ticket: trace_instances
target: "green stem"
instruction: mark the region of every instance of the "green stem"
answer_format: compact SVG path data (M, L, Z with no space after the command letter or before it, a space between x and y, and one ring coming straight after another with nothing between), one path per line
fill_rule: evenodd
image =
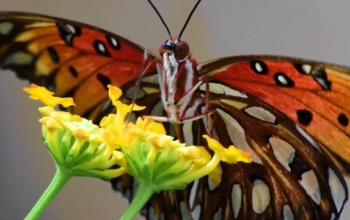
M42 213L56 196L63 187L68 181L71 177L71 175L61 170L57 166L57 169L52 181L48 187L40 198L32 209L25 218L25 220L35 220L39 218L39 217Z
M140 182L137 189L136 194L136 195L129 206L120 219L121 220L130 220L134 219L134 218L144 206L146 203L151 197L154 192L152 183L146 182Z

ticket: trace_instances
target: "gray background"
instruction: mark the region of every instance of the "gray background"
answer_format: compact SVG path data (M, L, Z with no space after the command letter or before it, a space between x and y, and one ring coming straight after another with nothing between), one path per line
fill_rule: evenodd
M226 55L251 54L278 54L308 58L349 65L350 49L349 37L350 33L350 1L319 1L315 0L303 1L291 0L287 1L257 0L234 1L230 0L203 0L183 36L190 45L191 49L200 62ZM26 84L18 80L9 72L1 71L0 84L0 210L0 219L22 219L36 201L50 181L54 173L54 167L40 140L40 126L37 122L39 115L36 109L38 105L28 99L21 89ZM0 9L41 13L80 21L98 26L119 34L145 47L156 51L160 44L168 37L164 28L146 0L31 0L0 0ZM41 219L117 219L125 206L125 202L110 190L109 184L99 180L80 178L73 178L43 215ZM178 33L195 1L185 0L172 1L168 0L154 0L157 6L174 34ZM350 210L348 205L341 218L346 220Z

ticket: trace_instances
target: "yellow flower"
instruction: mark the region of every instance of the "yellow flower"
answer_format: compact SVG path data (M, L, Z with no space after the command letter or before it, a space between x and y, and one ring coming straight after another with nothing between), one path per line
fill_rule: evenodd
M42 125L42 133L46 147L50 153L58 167L74 176L87 176L96 177L107 180L121 175L127 172L124 155L120 152L116 151L110 145L106 144L103 136L104 130L90 121L79 116L63 111L58 111L53 108L56 104L62 104L65 108L74 104L72 98L58 98L51 95L54 94L48 91L44 88L32 84L30 88L23 89L30 94L32 99L41 101L48 106L38 108L43 116L39 121ZM115 165L119 165L119 168L111 168Z
M208 147L214 151L215 155L219 156L221 161L231 164L233 163L242 162L248 163L252 162L251 154L247 152L245 152L233 146L229 146L228 148L224 148L218 141L212 138L211 138L207 135L203 135L203 137L207 140L208 144ZM221 181L221 172L217 166L209 175L214 184L218 185Z
M197 147L199 150L192 155L193 160L191 166L185 172L180 175L166 181L162 182L162 187L167 188L171 185L174 186L176 185L180 187L204 176L208 175L213 180L214 184L219 184L221 180L220 175L220 171L218 168L219 163L222 161L229 163L229 164L236 163L239 161L246 162L251 162L252 160L249 153L244 152L232 146L227 149L222 146L219 142L212 138L207 135L202 136L208 141L208 147L214 151L214 155L211 157L209 153L202 147ZM186 164L186 161L180 159L181 163ZM193 157L193 156L198 154L200 157ZM184 149L179 148L178 151L182 151ZM192 149L188 150L191 151Z
M23 90L28 93L30 94L30 98L34 100L38 100L44 103L45 105L53 107L54 106L60 104L64 107L67 107L75 105L72 98L64 98L54 97L53 95L54 93L49 91L44 87L40 87L32 83L30 88L24 88Z
M136 122L136 126L142 130L146 130L153 133L161 135L165 135L166 133L164 126L161 123L155 122L152 118L148 117L143 118L145 119L139 118L137 118Z
M108 86L109 92L109 96L111 100L113 105L116 107L117 111L115 121L115 123L121 124L124 123L125 117L126 115L132 111L139 111L144 109L146 107L137 106L139 105L133 104L127 105L118 100L121 97L122 93L121 89L118 89L120 88L109 85Z
M40 100L50 106L39 108L44 117L39 121L43 124L43 135L47 146L57 164L66 168L76 175L85 176L95 176L106 179L115 177L124 173L128 173L134 176L138 182L146 181L150 183L158 190L174 189L181 188L192 181L207 175L217 184L221 181L218 166L219 162L235 163L239 161L251 162L250 155L232 146L225 148L217 141L206 135L202 136L207 140L209 148L215 153L211 156L204 147L192 146L187 146L172 137L167 135L163 125L154 121L151 117L138 118L135 123L126 121L126 116L132 111L139 111L145 108L135 104L127 105L118 100L122 96L122 92L119 88L109 85L109 96L116 109L117 114L110 114L102 119L99 126L95 125L90 121L63 111L56 111L53 107L53 103L67 105L68 99L57 98L43 88L32 85L31 89L26 89L34 99ZM114 165L119 165L118 169L113 169Z
M252 159L250 153L246 152L243 151L233 146L229 146L228 150L222 146L217 140L211 138L207 135L203 135L203 137L207 140L209 148L213 150L214 152L222 157L221 160L230 164L239 162L240 161L248 163L252 162Z
M232 146L225 148L217 141L206 135L202 136L207 140L209 148L213 151L213 156L202 146L187 146L172 137L167 135L163 125L154 121L152 117L138 118L135 123L126 120L126 116L132 111L139 111L145 108L135 104L127 105L122 103L119 99L123 94L119 88L108 85L110 98L116 109L116 114L110 114L102 119L99 127L88 120L64 111L58 111L53 108L59 104L66 108L75 104L71 98L58 98L44 88L32 84L30 88L23 89L29 93L31 99L42 101L46 106L38 109L43 116L39 121L42 125L42 135L46 146L58 167L58 171L63 172L67 176L82 176L95 177L107 180L127 173L133 176L139 185L136 196L141 202L137 206L141 208L154 192L164 190L172 190L185 187L189 183L208 174L215 184L219 184L221 180L220 170L218 168L219 162L234 163L239 161L251 162L250 155ZM138 210L132 204L130 210L120 219L132 219Z

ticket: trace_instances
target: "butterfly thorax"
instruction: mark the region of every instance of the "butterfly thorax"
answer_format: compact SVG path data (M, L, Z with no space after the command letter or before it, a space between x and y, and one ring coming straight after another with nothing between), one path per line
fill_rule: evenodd
M161 92L161 97L165 110L167 113L167 117L164 121L169 121L173 123L181 123L193 117L198 109L203 103L203 99L200 95L196 93L196 90L201 83L199 76L196 70L196 63L189 53L189 47L187 43L174 38L173 38L166 41L160 48L160 53L163 59L158 65L158 75Z

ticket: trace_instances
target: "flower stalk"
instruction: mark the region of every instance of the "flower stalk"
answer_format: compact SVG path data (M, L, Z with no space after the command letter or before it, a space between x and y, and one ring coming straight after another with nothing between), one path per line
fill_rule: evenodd
M155 191L152 183L145 181L141 181L143 182L139 182L138 189L137 187L135 198L131 203L127 209L123 214L120 219L121 220L131 220L135 218L135 217L144 206L146 203L151 197Z
M60 168L57 168L54 176L50 184L44 192L43 194L25 218L25 220L37 220L39 217L52 201L55 198L71 177L68 173L60 170Z

